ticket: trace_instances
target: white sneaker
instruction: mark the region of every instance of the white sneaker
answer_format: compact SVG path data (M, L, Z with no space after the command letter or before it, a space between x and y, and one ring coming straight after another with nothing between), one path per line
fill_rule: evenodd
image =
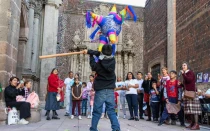
M101 118L102 120L104 117L104 113L102 113Z
M71 115L71 119L74 119L74 115Z
M90 119L92 119L92 116L90 116Z
M18 122L18 124L22 124L25 125L30 123L24 119L22 119Z
M90 119L90 115L88 115L87 119Z
M123 119L126 119L126 115L125 116L124 114Z
M82 118L79 114L78 119L81 120L82 120Z

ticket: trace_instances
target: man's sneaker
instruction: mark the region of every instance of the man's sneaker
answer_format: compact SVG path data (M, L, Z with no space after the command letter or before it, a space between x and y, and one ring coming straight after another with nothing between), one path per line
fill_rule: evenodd
M24 119L22 119L18 122L18 124L22 124L25 125L30 123Z
M82 120L82 118L79 114L78 119L81 120Z
M125 116L124 114L123 119L126 119L126 115Z
M92 119L92 116L90 116L90 119Z
M66 113L65 116L69 116L69 113Z
M163 122L160 121L158 125L159 126L163 125Z
M74 119L74 115L71 115L71 119Z
M103 113L102 112L101 119L103 119L105 114Z

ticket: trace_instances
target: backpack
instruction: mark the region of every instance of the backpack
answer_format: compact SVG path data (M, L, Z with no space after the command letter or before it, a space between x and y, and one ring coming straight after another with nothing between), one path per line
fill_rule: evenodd
M31 105L31 108L38 108L40 100L39 102L39 97L38 96L35 92L31 92L33 93L30 93L26 101L27 103L28 101Z

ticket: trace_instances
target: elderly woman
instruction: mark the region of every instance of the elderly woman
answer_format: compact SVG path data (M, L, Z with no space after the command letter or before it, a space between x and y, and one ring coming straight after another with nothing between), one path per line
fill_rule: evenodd
M24 119L31 117L29 116L31 116L30 109L30 105L31 107L30 103L26 102L17 102L16 100L16 96L20 95L20 93L19 89L21 86L20 82L19 84L19 79L16 77L11 77L9 83L10 81L10 85L9 86L5 88L4 95L7 108L8 107L16 107L18 111L19 109L20 111L20 121L17 123L22 124L28 124L29 122Z
M56 113L57 112L55 111L60 109L59 102L56 97L59 92L60 94L61 88L59 87L59 83L58 70L55 68L54 68L51 73L49 77L48 78L48 92L46 101L45 110L47 110L47 114L46 112L47 118L45 119L50 120L50 110L54 111L53 112L52 120L53 119L59 119L61 118L57 117Z
M184 113L190 115L191 117L192 122L191 122L189 126L185 127L188 128L191 130L199 130L200 128L198 122L198 115L201 115L202 112L201 111L200 102L198 96L194 96L196 97L192 99L188 98L184 98ZM182 64L182 68L181 72L183 77L183 81L184 87L186 91L191 91L196 92L197 90L195 86L195 81L196 83L195 76L195 75L192 70L189 69L189 66L186 62Z

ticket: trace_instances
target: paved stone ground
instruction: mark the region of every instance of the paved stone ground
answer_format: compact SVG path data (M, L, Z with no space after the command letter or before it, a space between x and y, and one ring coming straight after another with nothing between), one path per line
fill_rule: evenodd
M79 119L75 118L72 120L67 117L64 116L65 111L63 110L59 110L58 113L61 118L60 120L54 120L46 121L45 117L44 116L45 111L42 111L42 119L40 122L36 123L31 123L28 125L13 125L7 126L9 125L0 126L0 131L88 131L89 129L91 120L83 117L83 119L81 120L77 120ZM135 121L129 121L125 119L121 118L119 118L120 123L122 131L183 131L188 129L183 128L178 125L177 126L165 125L159 127L158 125L157 127L157 123L150 122L144 121L146 120L141 120L137 122ZM99 131L111 131L111 127L109 119L103 118L105 119L101 119L99 123ZM202 127L201 130L202 131L209 131L210 129L210 128L206 128Z

